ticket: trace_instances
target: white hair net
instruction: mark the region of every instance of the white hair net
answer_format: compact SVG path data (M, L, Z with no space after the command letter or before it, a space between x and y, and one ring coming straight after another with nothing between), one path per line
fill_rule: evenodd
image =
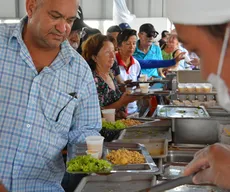
M166 15L173 23L191 25L210 25L221 24L230 22L230 0L165 0Z

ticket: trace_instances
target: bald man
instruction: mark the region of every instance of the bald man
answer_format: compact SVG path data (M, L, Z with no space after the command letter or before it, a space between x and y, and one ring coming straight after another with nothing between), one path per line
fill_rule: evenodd
M1 107L0 114L0 179L5 186L10 191L24 192L43 191L53 191L58 192L64 191L60 184L65 171L65 167L61 152L64 147L68 144L76 148L76 144L85 142L85 137L92 135L99 135L99 131L101 127L101 118L98 97L91 71L85 61L70 45L66 39L69 35L73 23L76 18L79 2L75 0L26 0L26 6L27 16L21 20L20 24L10 25L0 25L0 97L0 103ZM69 152L70 155L75 156Z

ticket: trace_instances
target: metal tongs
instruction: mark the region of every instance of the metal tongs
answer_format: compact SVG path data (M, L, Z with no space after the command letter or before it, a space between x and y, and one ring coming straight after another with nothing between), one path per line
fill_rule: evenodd
M179 177L179 178L168 181L166 181L157 185L153 186L149 188L144 189L137 192L162 192L179 186L187 184L193 184L193 180L192 182L193 176L196 174L194 174L189 176Z

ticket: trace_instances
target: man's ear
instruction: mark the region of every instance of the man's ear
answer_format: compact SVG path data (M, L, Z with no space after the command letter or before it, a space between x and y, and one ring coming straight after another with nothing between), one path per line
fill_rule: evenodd
M141 36L141 33L138 33L138 37L140 40Z
M26 0L26 11L29 18L31 18L36 8L37 4L37 0Z

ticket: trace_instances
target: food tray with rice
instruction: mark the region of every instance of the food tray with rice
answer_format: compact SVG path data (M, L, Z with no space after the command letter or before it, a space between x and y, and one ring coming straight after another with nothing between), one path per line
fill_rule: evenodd
M74 192L90 192L94 191L99 192L135 192L141 190L141 189L150 187L156 184L156 177L152 175L147 175L135 174L129 175L131 174L113 174L115 175L99 176L101 177L94 176L90 176L83 178L78 186L75 190Z
M112 165L110 170L106 171L97 171L97 173L110 173L108 174L115 173L137 173L150 174L157 173L159 170L144 145L135 143L126 143L118 142L116 143L104 143L102 159L106 161ZM70 167L68 163L67 164L67 172L74 174L85 173L92 173L94 172L89 172L75 171L73 166L75 162L73 162ZM77 146L82 148L82 152L87 150L87 146L83 144ZM81 155L82 155L82 153L80 154L76 154L76 156ZM106 163L102 161L103 165L102 166Z

